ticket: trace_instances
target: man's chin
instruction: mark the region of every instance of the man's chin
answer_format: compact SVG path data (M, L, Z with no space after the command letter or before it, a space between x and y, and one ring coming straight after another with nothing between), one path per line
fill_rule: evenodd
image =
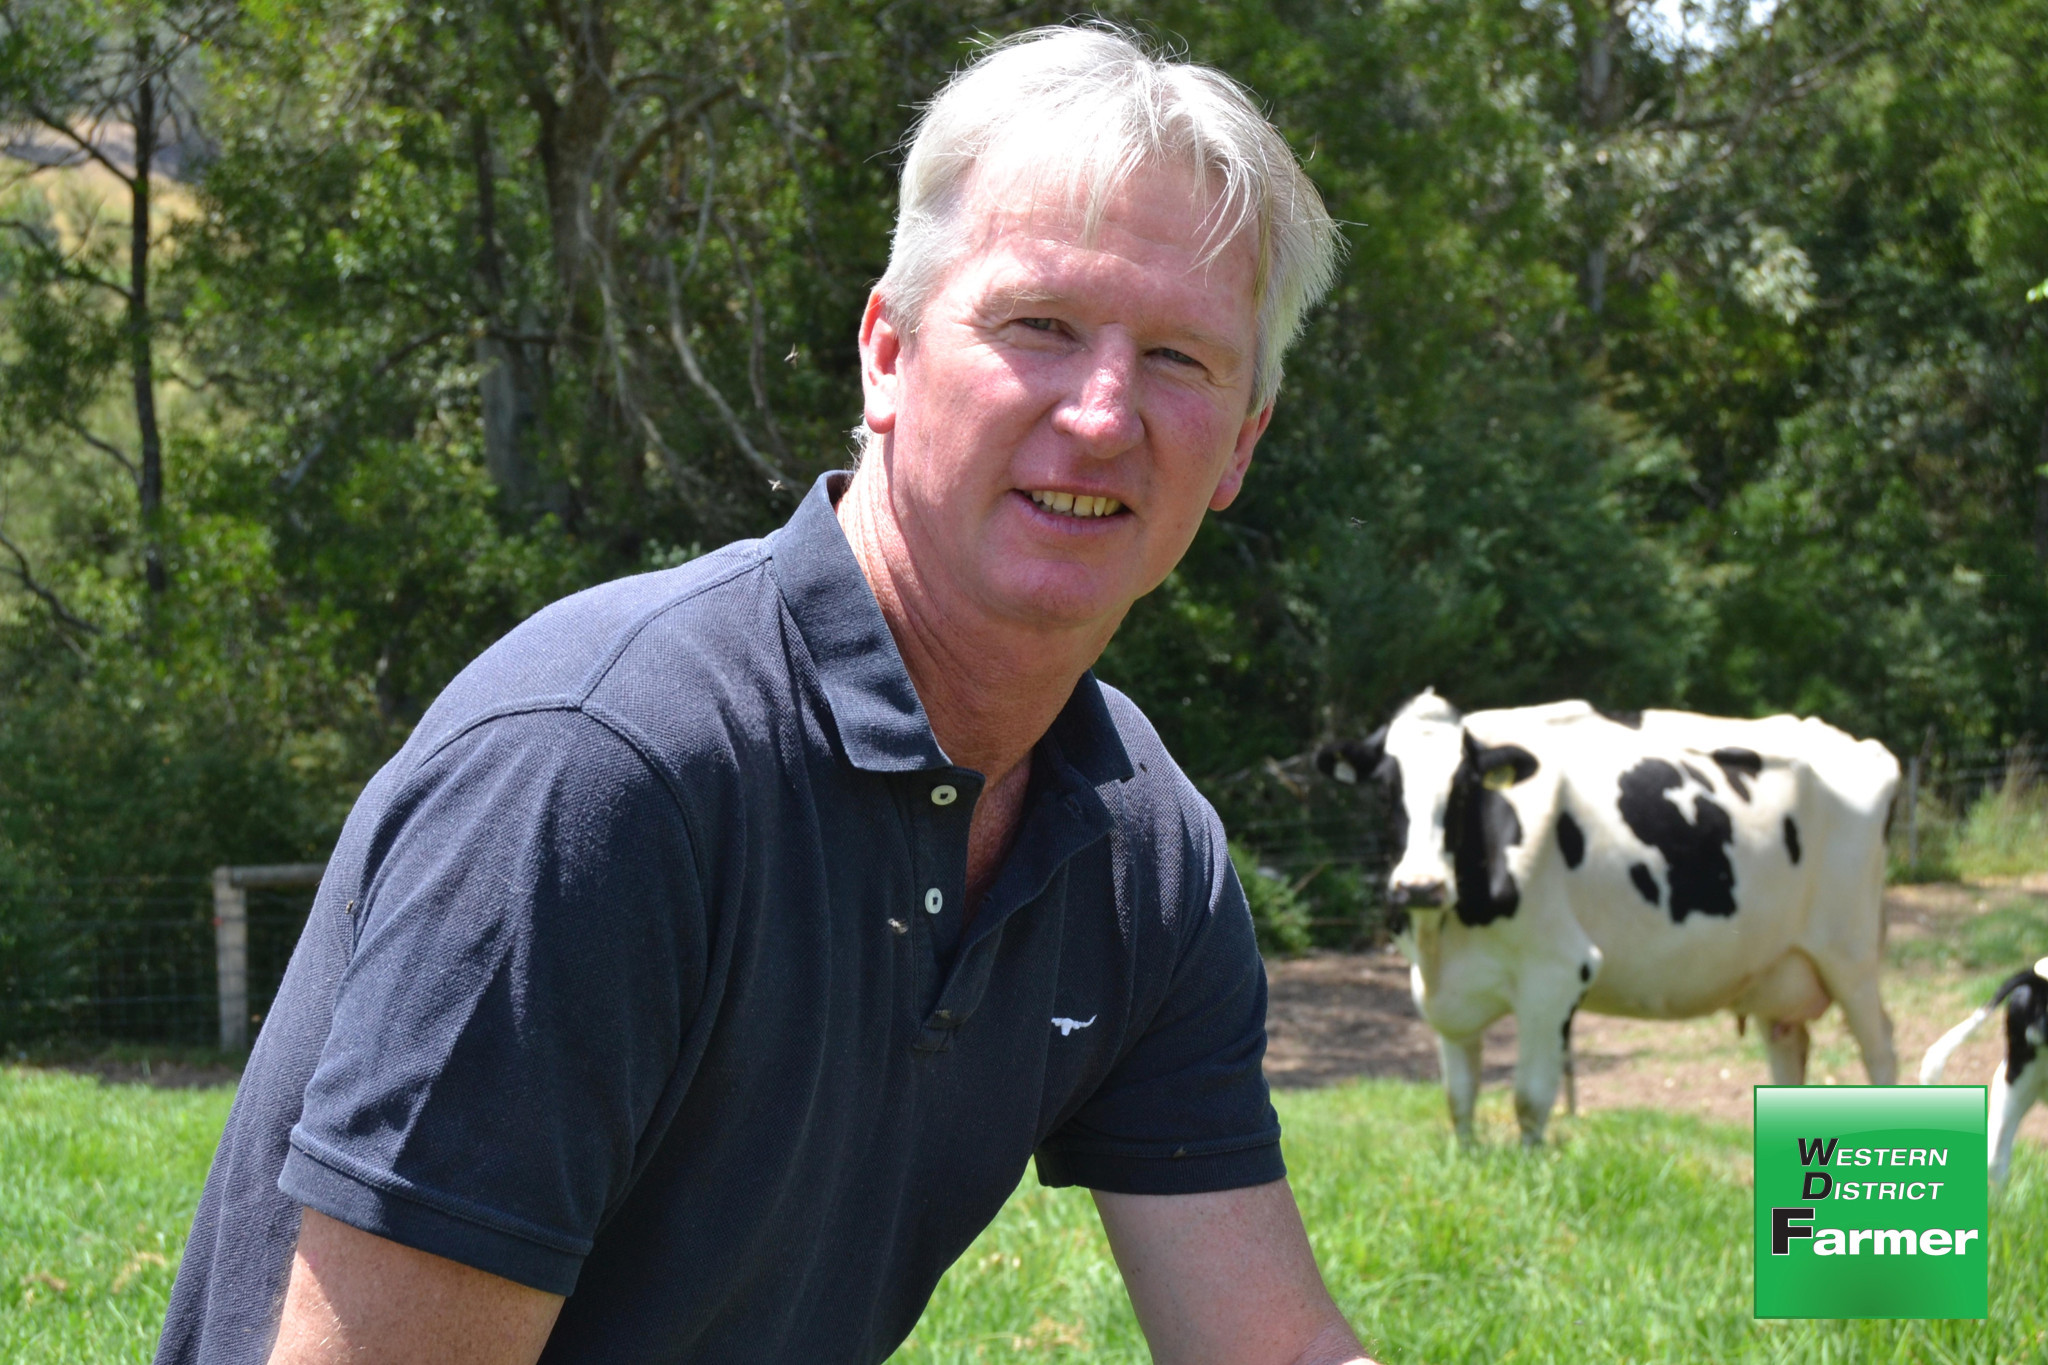
M1113 630L1129 608L1131 597L1095 576L1066 573L1049 573L999 584L992 603L1000 619L1024 629L1056 633L1096 629Z

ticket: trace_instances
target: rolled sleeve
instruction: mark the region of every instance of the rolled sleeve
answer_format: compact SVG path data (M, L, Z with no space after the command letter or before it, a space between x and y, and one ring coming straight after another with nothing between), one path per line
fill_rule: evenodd
M670 791L630 745L586 715L557 711L498 718L467 733L424 761L389 814L364 878L355 949L339 984L333 1020L278 1182L283 1193L344 1223L548 1292L569 1294L598 1228L632 1182L650 1121L676 1069L678 1042L702 987L703 911L688 832Z

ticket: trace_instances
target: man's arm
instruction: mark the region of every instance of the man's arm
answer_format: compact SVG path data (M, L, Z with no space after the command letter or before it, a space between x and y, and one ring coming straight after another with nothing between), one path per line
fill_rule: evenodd
M342 1362L372 1361L392 1365L532 1365L545 1345L564 1299L368 1233L309 1209L304 1210L278 1337L269 1365L338 1365Z
M1251 1188L1187 1195L1094 1194L1116 1260L1156 1362L1160 1365L1344 1365L1367 1361L1356 1338L1325 1290L1288 1183L1281 1180Z

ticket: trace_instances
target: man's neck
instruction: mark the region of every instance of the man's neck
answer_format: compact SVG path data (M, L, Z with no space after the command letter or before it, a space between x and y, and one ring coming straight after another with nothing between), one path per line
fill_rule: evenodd
M987 618L943 585L920 573L915 554L890 512L885 474L876 469L856 476L839 501L837 515L892 634L939 744L953 763L980 771L993 789L1017 770L1067 702L1078 679L1096 659L1116 625L1036 629Z

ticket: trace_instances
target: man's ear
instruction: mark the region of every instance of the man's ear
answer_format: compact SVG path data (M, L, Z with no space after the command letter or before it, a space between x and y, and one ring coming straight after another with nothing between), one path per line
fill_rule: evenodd
M895 425L900 402L901 364L907 340L890 319L879 291L871 291L862 318L858 336L864 401L864 421L868 429L878 435L887 434Z
M1270 422L1274 406L1270 402L1260 410L1246 418L1239 431L1235 448L1209 502L1210 510L1219 512L1226 509L1235 499L1240 490L1257 444Z

